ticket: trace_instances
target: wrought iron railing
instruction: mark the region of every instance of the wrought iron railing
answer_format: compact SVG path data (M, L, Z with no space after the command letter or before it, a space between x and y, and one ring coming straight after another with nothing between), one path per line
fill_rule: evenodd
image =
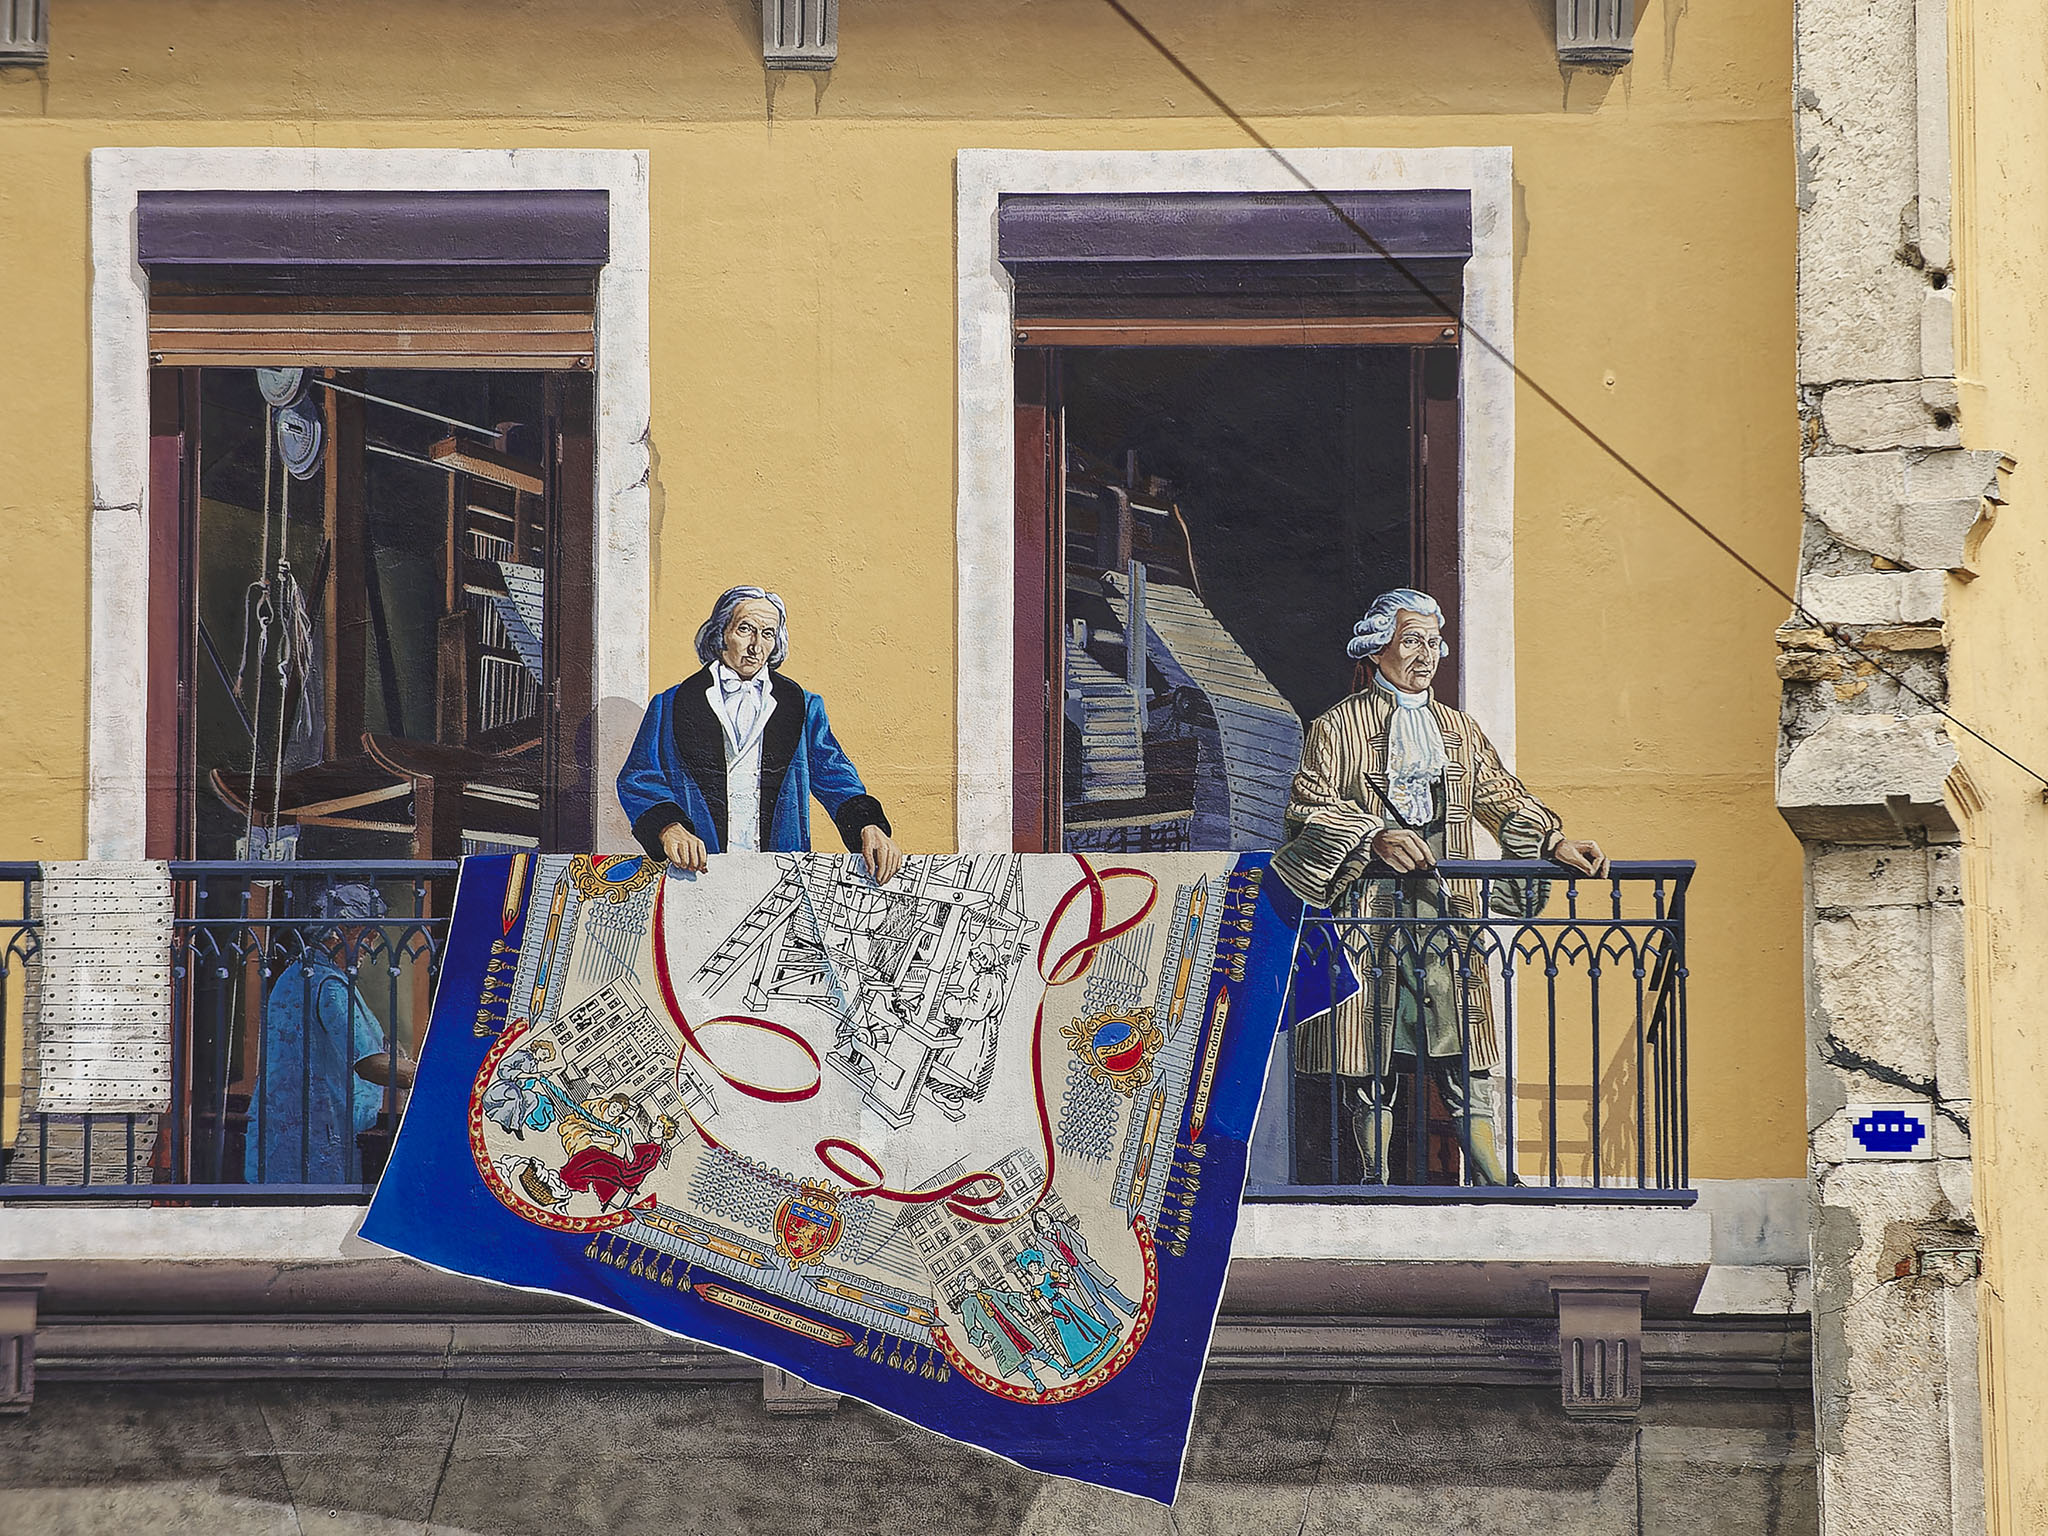
M1249 1198L1267 1200L1689 1201L1684 917L1690 862L1618 864L1601 880L1530 862L1462 862L1425 877L1367 879L1329 915L1310 915L1254 1154ZM173 863L171 1105L167 1113L42 1114L35 1108L34 1051L25 1047L40 935L35 864L0 864L0 1081L26 1097L0 1102L0 1200L142 1200L183 1204L360 1201L381 1173L438 973L457 864L450 862ZM1348 1004L1319 1023L1320 1002L1354 988ZM308 1018L330 1037L314 1048Z
M402 1109L413 1050L426 1025L458 866L454 861L208 862L172 863L175 906L167 963L171 977L170 1104L165 1112L44 1113L36 1107L35 1057L25 1028L40 941L36 864L0 864L0 1083L21 1094L1 1130L0 1200L140 1200L209 1203L354 1201L374 1185Z
M1528 861L1464 861L1418 876L1362 879L1333 910L1306 918L1286 1025L1254 1155L1249 1197L1270 1200L1486 1200L1689 1203L1685 907L1692 862L1617 863L1599 879Z

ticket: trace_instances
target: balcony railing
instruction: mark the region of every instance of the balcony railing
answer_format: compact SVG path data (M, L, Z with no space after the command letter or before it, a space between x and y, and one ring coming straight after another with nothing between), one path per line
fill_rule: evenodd
M319 1203L363 1199L381 1171L403 1104L408 1065L424 1027L438 973L457 864L453 861L312 861L295 863L181 862L171 864L175 898L171 945L171 1105L168 1113L43 1113L36 1108L35 1050L27 1046L41 925L36 864L0 864L0 1082L22 1085L22 1099L1 1105L0 1144L12 1143L0 1172L0 1200L125 1200Z
M1330 917L1309 919L1253 1157L1249 1199L1328 1201L1391 1199L1688 1202L1684 910L1690 862L1618 864L1599 881L1527 861L1446 863L1436 876L1368 879ZM30 1029L40 929L37 865L0 863L0 1083L25 1086L27 1101L0 1101L1 1200L113 1200L187 1204L364 1200L384 1165L439 971L455 862L173 863L171 1110L166 1113L38 1113ZM1314 1019L1321 1001L1351 990L1333 1018Z
M1526 860L1443 863L1433 875L1363 879L1329 916L1306 920L1287 1017L1254 1154L1249 1198L1270 1200L1533 1200L1547 1202L1689 1203L1684 903L1693 863L1617 863L1599 880ZM1348 991L1350 998L1326 1014L1323 1005Z

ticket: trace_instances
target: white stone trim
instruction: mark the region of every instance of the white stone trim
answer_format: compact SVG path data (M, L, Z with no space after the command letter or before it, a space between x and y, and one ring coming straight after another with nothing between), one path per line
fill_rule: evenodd
M67 1262L192 1262L244 1260L290 1263L328 1263L390 1258L390 1252L355 1235L366 1208L352 1205L172 1209L163 1207L87 1208L54 1206L0 1208L0 1262L20 1262L37 1253Z
M1334 1206L1253 1203L1242 1206L1232 1256L1240 1260L1325 1260L1425 1263L1489 1263L1707 1267L1712 1259L1712 1219L1702 1208L1431 1204ZM323 1263L389 1259L391 1252L356 1235L366 1208L335 1205L310 1207L258 1206L214 1209L31 1207L0 1208L0 1263L253 1261Z
M1014 393L1011 282L995 256L997 198L1004 193L1239 191L1298 191L1301 185L1273 156L1256 149L1189 151L1036 151L966 149L957 156L958 406L957 557L958 567L956 839L961 849L1008 849L1012 838L1014 567ZM1513 536L1514 448L1512 175L1510 151L1505 146L1401 150L1315 149L1286 151L1293 165L1326 191L1449 189L1471 192L1474 250L1463 279L1467 331L1490 339L1499 355L1469 340L1462 350L1461 610L1465 617L1463 700L1510 764L1515 745Z
M1493 1263L1708 1267L1712 1253L1712 1218L1701 1208L1494 1203L1483 1207L1457 1203L1328 1204L1251 1202L1242 1205L1232 1253L1238 1260L1331 1260L1391 1263Z
M87 851L94 860L142 858L146 815L148 626L148 283L137 261L136 206L140 190L503 190L599 188L610 194L610 259L600 276L596 306L595 762L592 777L602 846L628 842L608 787L627 750L647 695L650 594L648 448L650 417L648 156L638 150L384 150L293 148L105 148L92 151L90 170L92 268L91 580Z

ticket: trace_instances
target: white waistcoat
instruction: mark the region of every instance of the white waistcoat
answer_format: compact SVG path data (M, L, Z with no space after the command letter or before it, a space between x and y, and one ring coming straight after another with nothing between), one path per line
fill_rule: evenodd
M719 718L726 761L726 851L760 851L762 747L766 723L777 707L772 690L765 694L763 705L744 740L737 738L730 712L715 675L707 692L714 714Z
M736 753L729 736L726 741L727 771L727 850L732 851L760 851L760 804L762 753L762 738L757 730L748 745Z

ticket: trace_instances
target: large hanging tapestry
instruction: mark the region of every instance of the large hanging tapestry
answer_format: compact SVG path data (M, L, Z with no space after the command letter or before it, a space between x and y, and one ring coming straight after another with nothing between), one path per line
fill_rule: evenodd
M449 1271L581 1299L764 1361L1035 1469L1171 1501L1230 1253L1249 1140L1296 936L1260 855L991 855L914 857L884 886L854 856L734 854L692 877L640 857L500 856L465 860L430 1031L403 1126L362 1234Z

